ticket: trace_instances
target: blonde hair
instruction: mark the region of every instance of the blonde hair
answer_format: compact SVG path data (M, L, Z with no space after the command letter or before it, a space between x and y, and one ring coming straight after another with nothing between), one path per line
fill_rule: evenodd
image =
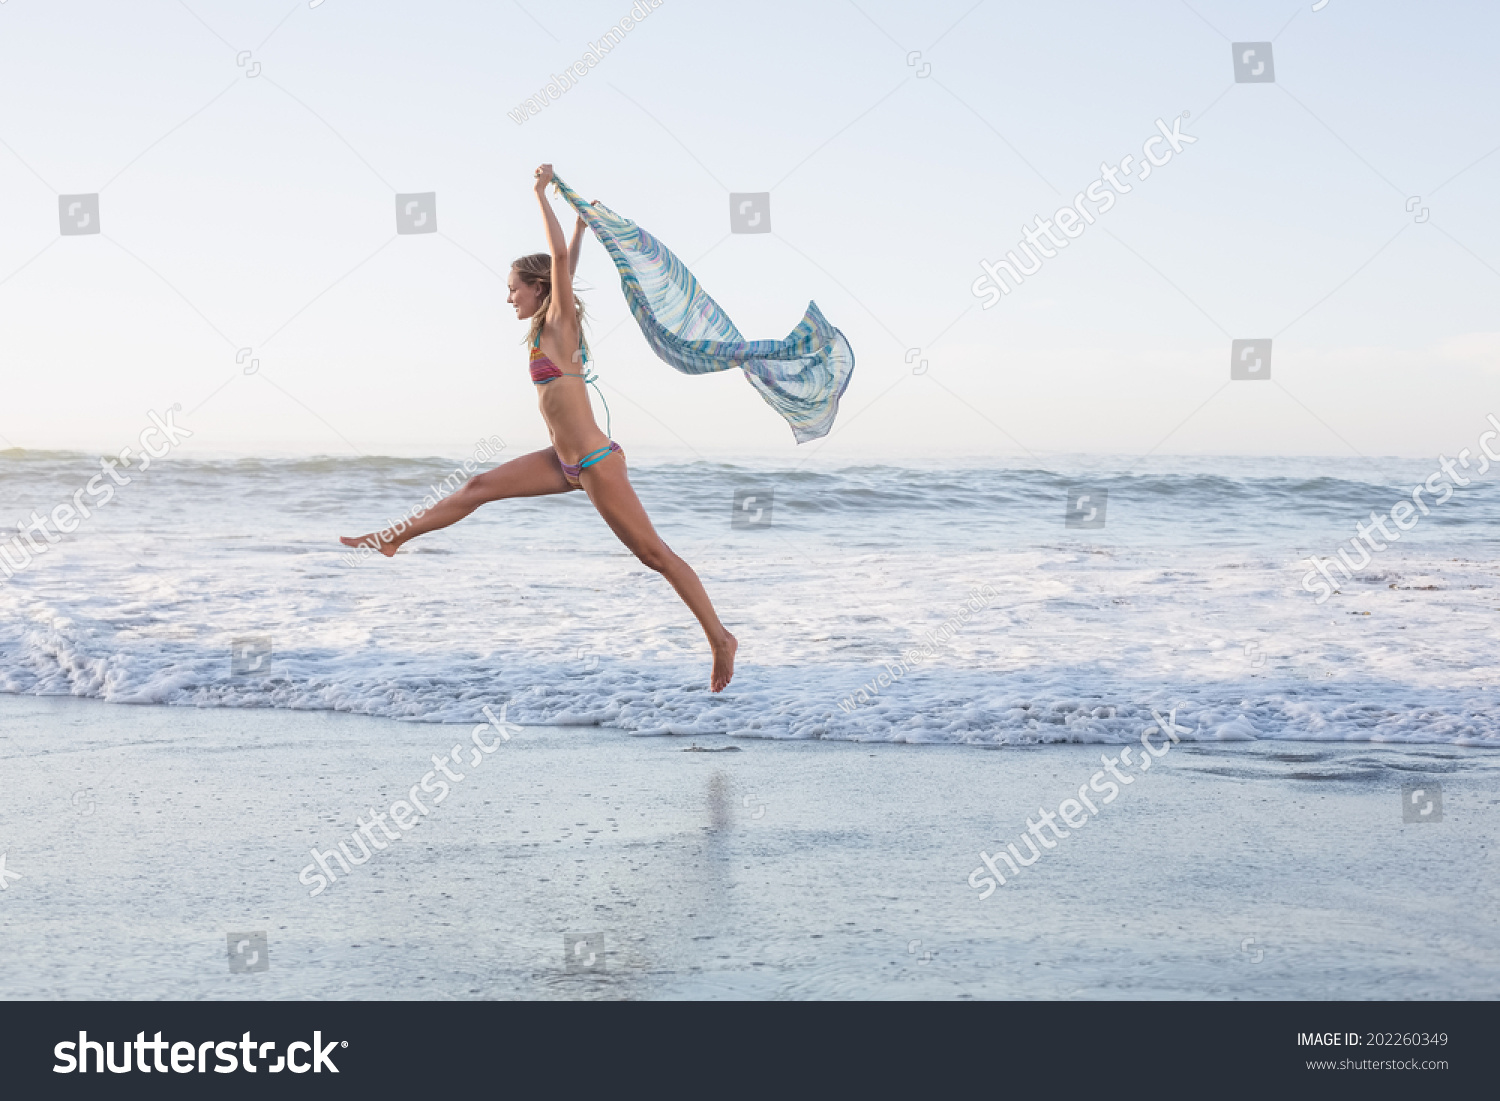
M527 339L529 344L536 345L551 303L553 262L550 253L530 253L513 261L512 268L523 282L530 286L541 288L541 301L538 310L531 318ZM587 353L587 342L583 332L586 319L586 309L584 303L574 294L577 323L579 327L580 352Z

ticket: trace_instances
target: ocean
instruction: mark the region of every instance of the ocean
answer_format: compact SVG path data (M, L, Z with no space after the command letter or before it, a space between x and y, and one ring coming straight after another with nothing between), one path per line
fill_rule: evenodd
M20 528L68 503L93 506L67 535L50 526L0 546L0 692L179 707L327 710L429 723L482 722L485 705L524 725L613 727L636 734L951 744L1124 743L1172 712L1185 741L1276 740L1500 746L1494 686L1500 472L1457 471L1470 485L1417 496L1425 511L1391 509L1441 469L1435 459L1102 458L827 467L811 452L777 463L632 463L632 478L661 535L696 568L740 647L734 683L718 697L708 692L709 652L696 623L665 582L626 553L581 494L493 503L455 527L416 540L393 559L358 560L337 542L403 516L455 468L453 458L165 459L102 502L83 491L101 468L91 453L0 451L0 517ZM1307 559L1334 556L1342 544L1353 568L1326 587ZM1373 533L1366 557L1349 547L1359 522ZM1369 526L1378 512L1396 541Z

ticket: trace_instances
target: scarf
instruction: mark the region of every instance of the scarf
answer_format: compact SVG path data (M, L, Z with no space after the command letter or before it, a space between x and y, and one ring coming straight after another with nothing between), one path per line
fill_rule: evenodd
M837 413L839 400L848 384L856 361L848 340L811 302L802 320L785 340L746 341L717 303L703 290L694 276L671 251L643 228L602 206L592 206L554 175L557 191L571 204L607 250L615 263L627 303L649 345L658 357L685 374L703 374L740 368L763 399L787 421L798 444L828 435Z

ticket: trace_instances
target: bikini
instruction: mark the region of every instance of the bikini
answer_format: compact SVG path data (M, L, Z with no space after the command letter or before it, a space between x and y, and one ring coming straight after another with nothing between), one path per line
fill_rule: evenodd
M562 377L577 377L594 386L606 411L606 437L611 423L607 402L597 385L597 375L587 370L587 350L580 347L584 369L582 373L564 373L540 348L540 329L530 351L530 373L533 384L544 385ZM576 464L559 463L566 480L575 488L582 488L580 477L583 470L598 464L615 452L623 454L622 449L611 439L606 447L600 448L586 455Z

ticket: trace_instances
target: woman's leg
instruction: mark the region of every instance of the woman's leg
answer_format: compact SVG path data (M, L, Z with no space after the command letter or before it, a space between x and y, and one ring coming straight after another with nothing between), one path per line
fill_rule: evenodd
M696 572L667 546L655 530L629 481L624 454L613 454L581 473L583 488L602 517L616 535L645 566L664 575L703 627L714 656L711 691L720 692L732 679L737 639L722 625Z
M512 460L467 481L461 488L410 520L400 532L390 529L355 538L343 537L340 542L349 547L371 546L389 558L403 544L416 536L451 525L467 516L485 503L503 499L564 493L574 489L563 476L555 450L548 448Z

